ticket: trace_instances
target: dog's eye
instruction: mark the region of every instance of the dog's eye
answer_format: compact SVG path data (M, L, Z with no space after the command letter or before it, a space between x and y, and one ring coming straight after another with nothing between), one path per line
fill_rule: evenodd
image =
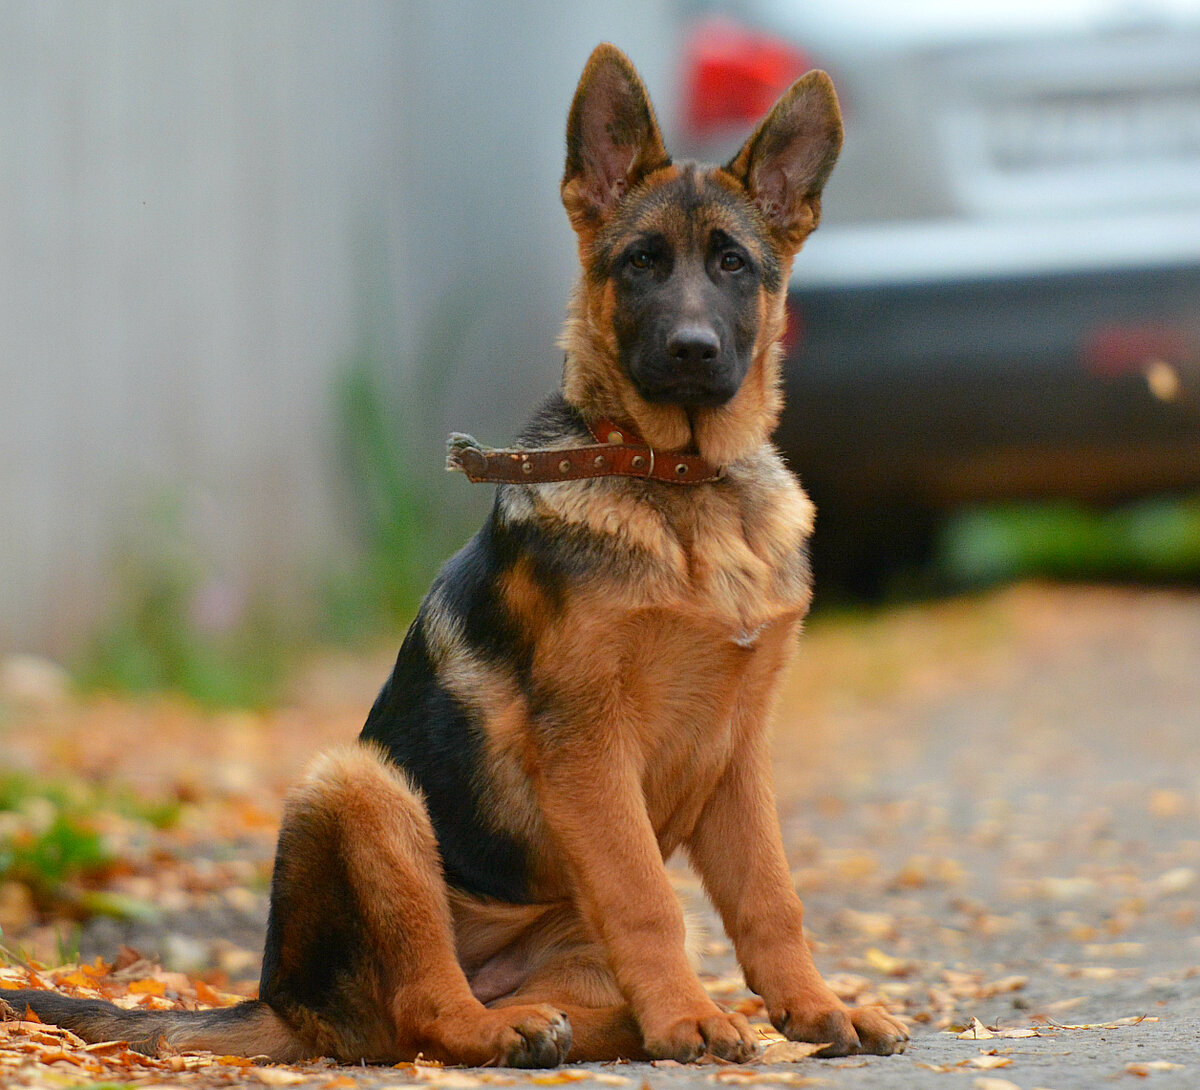
M654 261L653 257L648 250L637 250L632 253L629 258L629 264L634 268L640 270L646 270L652 268Z
M723 271L730 272L735 272L741 270L745 265L743 258L737 253L733 251L728 251L721 256L720 267Z

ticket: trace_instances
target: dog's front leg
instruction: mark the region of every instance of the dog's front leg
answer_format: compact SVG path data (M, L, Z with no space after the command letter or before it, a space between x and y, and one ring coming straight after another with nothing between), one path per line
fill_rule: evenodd
M571 868L579 903L593 929L606 946L617 981L639 1022L646 1050L654 1057L690 1062L708 1051L727 1060L744 1061L755 1053L754 1037L744 1016L721 1011L706 994L685 956L683 913L666 877L661 852L645 806L637 761L616 732L582 732L564 741L562 729L556 729L554 744L543 748L535 778L544 815Z
M847 1008L819 975L802 931L803 906L793 887L781 837L773 791L765 721L774 687L768 684L746 686L733 724L739 741L732 760L706 803L687 843L690 857L721 916L751 988L764 999L771 1022L790 1039L825 1044L822 1055L840 1055L861 1051L885 1055L901 1050L907 1035L902 1025L879 1007Z

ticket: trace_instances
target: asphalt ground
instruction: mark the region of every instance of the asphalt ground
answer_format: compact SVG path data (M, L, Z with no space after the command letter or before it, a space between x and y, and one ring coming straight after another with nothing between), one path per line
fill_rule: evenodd
M1200 593L1182 590L1026 585L973 597L866 613L819 616L811 625L780 709L776 734L776 777L782 828L818 965L848 1002L884 1002L911 1025L912 1039L904 1055L732 1066L619 1064L534 1075L519 1072L294 1068L295 1085L327 1086L343 1077L370 1088L424 1081L456 1087L552 1080L652 1088L750 1082L851 1087L1089 1088L1113 1085L1200 1087ZM297 712L238 727L246 734L231 772L226 746L210 750L234 796L264 782L261 830L238 844L262 869L270 858L272 805L303 755L340 736L373 694L375 662L350 664L298 687ZM97 925L84 931L82 953L111 955L120 940L168 959L229 948L204 929L237 924L242 975L251 977L265 905L260 872L241 897L222 896L226 916L200 917L185 902L151 922ZM745 989L723 934L686 869L671 868L680 895L708 924L702 975L713 994L763 1023L762 1007ZM35 769L47 745L97 747L85 708L9 721L4 740L18 760ZM165 730L135 755L109 747L92 755L114 777L179 779L181 734ZM188 750L188 775L202 774L211 740ZM192 850L228 860L231 849L199 837Z

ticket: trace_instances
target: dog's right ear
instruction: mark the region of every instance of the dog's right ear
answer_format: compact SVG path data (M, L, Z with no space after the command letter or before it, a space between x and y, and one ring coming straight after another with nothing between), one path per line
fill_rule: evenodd
M594 231L606 221L625 194L647 174L670 163L646 90L631 62L618 48L606 43L596 47L587 62L574 97L568 118L566 164L561 190L564 205L575 231Z

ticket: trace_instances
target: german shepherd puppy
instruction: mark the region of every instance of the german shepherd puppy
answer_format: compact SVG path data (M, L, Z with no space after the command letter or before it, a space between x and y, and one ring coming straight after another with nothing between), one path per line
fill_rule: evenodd
M453 1064L535 1066L612 1058L751 1059L757 1042L744 1016L723 1010L706 995L686 955L684 915L664 873L664 859L683 848L722 917L748 981L787 1038L825 1044L824 1055L896 1052L907 1035L882 1008L846 1008L817 973L802 931L802 904L791 884L772 793L767 727L780 677L810 600L811 503L768 441L781 407L779 342L791 262L820 217L820 194L841 146L840 114L828 76L813 71L792 85L730 163L713 169L670 160L641 80L622 52L602 44L589 59L570 110L562 198L576 235L582 271L566 320L563 389L535 413L521 444L605 465L596 437L647 470L639 476L600 474L501 485L488 523L439 573L356 744L320 757L287 799L276 860L259 999L222 1011L142 1013L31 990L5 997L94 1041L121 1037L151 1052L159 1043L292 1061L315 1056L390 1063L423 1055Z

